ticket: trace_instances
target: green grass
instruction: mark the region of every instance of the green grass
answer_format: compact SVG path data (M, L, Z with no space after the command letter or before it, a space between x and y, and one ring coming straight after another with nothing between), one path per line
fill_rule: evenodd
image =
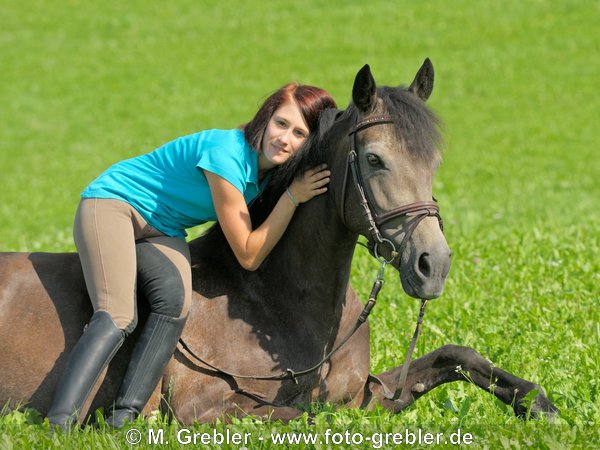
M3 4L3 25L0 35L0 251L74 251L70 229L80 190L109 164L150 150L173 137L211 127L234 127L250 118L264 95L291 79L327 87L343 108L348 102L355 73L367 62L381 84L409 83L426 55L433 59L437 82L430 103L445 121L447 148L434 186L446 225L446 235L455 256L444 296L429 305L416 357L447 343L470 345L498 366L541 384L563 414L552 424L545 421L525 423L513 417L509 408L465 382L441 387L396 417L384 411L351 411L315 404L316 424L300 420L287 425L246 419L217 429L260 434L291 432L402 432L406 429L450 433L459 429L474 434L473 448L600 448L599 348L600 220L597 204L600 197L597 119L600 115L598 41L599 3L591 1L388 1L218 2L196 1L59 2L32 0ZM403 295L396 274L386 272L388 282L372 315L372 366L375 373L401 363L412 333L419 303ZM4 411L0 418L0 448L128 448L123 432L87 428L70 436L50 435L39 414ZM358 250L351 280L363 299L378 268L365 252ZM172 438L178 428L155 419L135 423L143 431L160 426ZM250 448L281 448L267 440L253 442ZM140 445L136 448L177 448L173 438L167 446ZM196 426L195 432L210 432L208 426Z

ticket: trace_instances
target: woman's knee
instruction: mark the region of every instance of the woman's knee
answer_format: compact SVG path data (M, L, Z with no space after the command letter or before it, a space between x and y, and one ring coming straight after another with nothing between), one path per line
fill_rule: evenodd
M182 257L183 261L174 261L173 257L165 253L165 249L150 240L137 241L136 249L138 272L138 293L147 299L153 312L172 317L184 317L188 313L191 302L191 280L187 280L186 277L192 277L188 262Z
M115 311L101 309L94 312L96 313L101 311L108 314L114 323L116 327L121 330L125 338L129 336L135 329L137 327L138 321L137 312L136 314L135 310L133 315L124 314L120 311Z

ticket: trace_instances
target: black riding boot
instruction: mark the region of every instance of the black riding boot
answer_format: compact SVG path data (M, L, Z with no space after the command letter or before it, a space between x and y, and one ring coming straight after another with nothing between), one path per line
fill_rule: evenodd
M132 422L141 412L149 399L175 350L176 345L184 327L187 317L175 318L154 313L150 314L133 352L126 374L117 396L112 414L105 422L116 428L121 428L126 420Z
M92 317L68 359L67 365L60 379L55 391L52 403L48 412L47 416L51 425L57 426L66 431L77 421L81 409L101 373L117 352L124 340L124 332L117 327L109 314L103 311L97 311Z

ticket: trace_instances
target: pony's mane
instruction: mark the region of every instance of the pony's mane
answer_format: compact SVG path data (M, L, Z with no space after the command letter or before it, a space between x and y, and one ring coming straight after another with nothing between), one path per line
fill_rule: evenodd
M383 100L389 114L393 116L400 135L409 153L418 157L429 160L443 147L443 140L441 131L442 123L438 116L419 98L405 88L382 87L377 90L379 95Z

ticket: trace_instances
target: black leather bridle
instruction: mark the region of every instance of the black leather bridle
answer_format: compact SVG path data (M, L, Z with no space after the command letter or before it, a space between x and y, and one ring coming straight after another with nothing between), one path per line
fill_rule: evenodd
M357 136L359 132L373 126L394 123L393 117L389 115L375 115L366 118L356 123L349 133L351 140L351 146L347 160L340 202L340 218L345 224L345 205L348 180L348 173L352 174L354 186L358 194L363 213L369 224L369 248L376 258L381 259L378 250L379 245L388 244L391 248L391 259L387 261L389 263L400 255L413 232L423 219L433 216L437 217L440 228L443 232L443 222L436 201L417 201L379 214L374 207L374 203L369 197L365 188L359 164L357 149ZM383 237L380 228L383 224L393 219L404 216L417 218L408 226L398 250L389 239Z

